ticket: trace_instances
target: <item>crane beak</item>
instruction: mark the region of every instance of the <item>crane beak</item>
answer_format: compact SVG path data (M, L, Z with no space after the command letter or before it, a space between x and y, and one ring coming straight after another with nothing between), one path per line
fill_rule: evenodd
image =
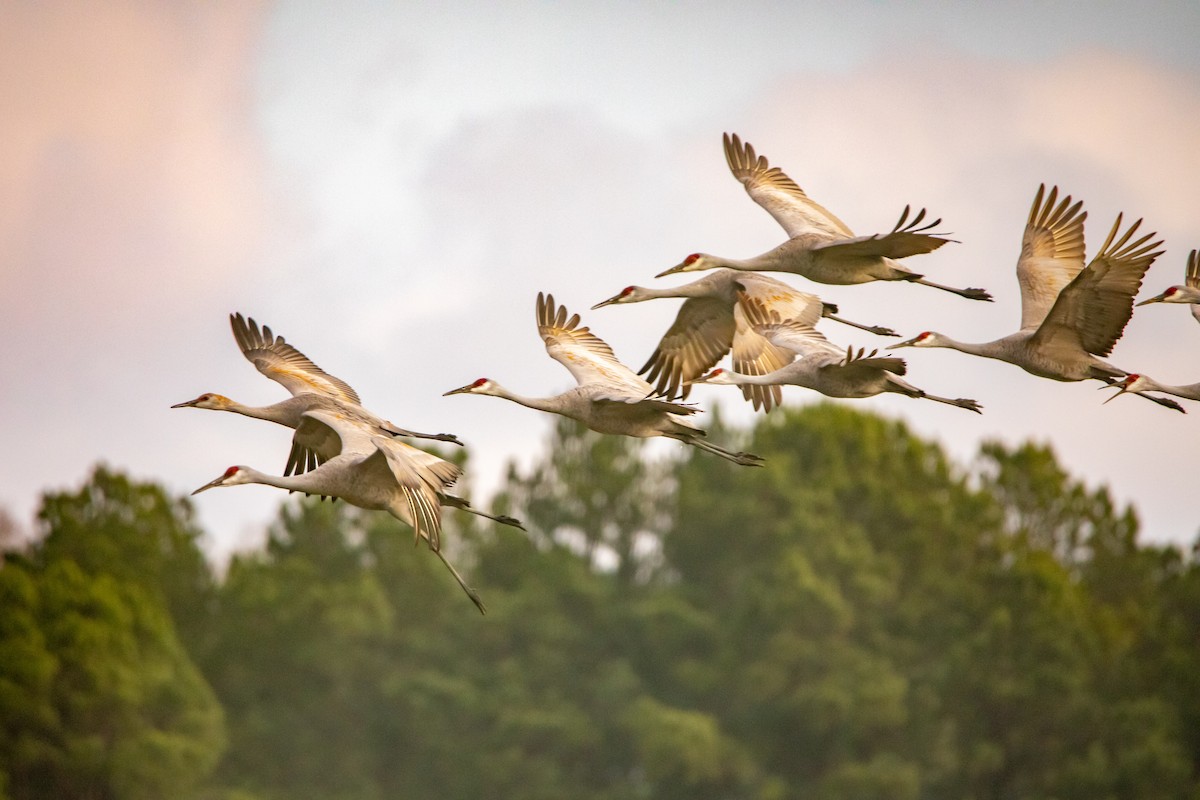
M443 397L461 393L469 393L474 388L474 384L469 384L464 386L444 393Z
M614 296L592 306L590 310L594 310L613 304L618 303L622 296L620 293Z
M889 346L884 349L889 350L893 350L904 347L911 346L921 337L918 336Z
M224 474L222 476L199 488L190 493L192 496L196 495L209 489L221 486L224 479Z
M1146 300L1136 303L1135 306L1142 306L1153 303L1158 302L1162 302L1165 298L1165 294L1161 294Z
M172 409L177 408L194 407L197 401L195 400L175 404L171 406Z
M1110 402L1118 397L1122 394L1128 391L1126 387L1122 386L1116 393L1105 400L1102 404L1106 404ZM1113 388L1108 386L1107 386L1099 388Z
M686 266L686 263L681 263L656 275L655 278L660 278L672 274L683 271Z

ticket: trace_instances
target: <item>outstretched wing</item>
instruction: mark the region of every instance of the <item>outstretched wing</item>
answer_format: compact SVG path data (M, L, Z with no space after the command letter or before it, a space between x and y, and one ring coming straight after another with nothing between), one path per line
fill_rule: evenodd
M1119 214L1107 239L1098 254L1061 292L1033 337L1043 344L1055 339L1076 340L1085 351L1101 357L1108 356L1132 314L1134 297L1148 268L1163 251L1157 249L1163 241L1149 241L1156 235L1151 232L1130 243L1142 220L1137 220L1117 239L1123 217Z
M799 291L776 279L756 273L746 273L739 276L737 282L742 288L735 307L736 332L734 337L732 358L734 371L747 375L766 375L794 361L795 352L791 349L774 342L757 328L785 320L810 329L822 317L823 304L817 296ZM763 386L746 383L740 387L744 396L757 409L761 406L766 413L783 400L780 385ZM752 305L747 316L747 302Z
M431 551L440 551L440 533L441 529L440 506L441 496L458 478L462 471L457 466L391 438L373 437L378 452L385 458L388 467L408 505L415 534L427 537Z
M310 410L303 415L293 437L292 445L283 475L301 474L312 470L341 453L343 448L343 441L337 430L343 425L334 415L319 411Z
M693 380L715 365L729 350L734 339L735 327L734 315L728 303L722 299L706 297L688 299L682 304L674 321L640 371L649 382L657 382L655 393L670 398L687 398L691 387L686 382Z
M873 350L869 353L862 347L856 353L852 347L846 350L845 358L840 361L832 362L821 367L822 371L834 371L842 373L847 379L858 380L869 380L876 370L881 370L902 376L906 374L906 363L903 358L890 356L877 356L878 350Z
M1185 273L1185 278L1186 284L1189 288L1200 289L1200 251L1196 250L1191 250L1187 258ZM1200 323L1200 304L1193 302L1190 306L1191 313L1196 320Z
M609 346L586 327L581 327L578 313L568 319L566 307L556 306L553 296L539 293L536 308L538 331L544 342L549 355L567 368L575 378L579 385L596 384L645 396L651 393L651 386L618 360Z
M739 309L749 326L773 345L786 351L792 356L807 358L814 356L840 356L841 350L830 342L810 324L802 319L783 319L777 311L767 307L761 302L743 292L739 297ZM790 356L786 363L791 362Z
M879 257L897 259L932 252L952 240L941 234L930 232L942 223L940 218L922 225L927 210L921 209L910 221L911 206L906 206L892 231L888 233L851 238L819 244L812 248L815 254L825 257L847 258L852 257Z
M1021 328L1036 327L1042 323L1063 289L1080 273L1084 266L1084 222L1088 214L1081 210L1083 202L1079 201L1072 205L1069 194L1056 206L1058 187L1052 187L1048 196L1043 183L1039 188L1032 205L1022 241L1022 248L1017 267L1017 276L1020 287L1022 302Z
M356 404L361 402L354 390L345 382L326 373L300 352L279 336L275 336L267 325L260 328L252 318L247 320L239 312L230 316L231 326L236 340L245 357L265 376L281 384L294 396L307 391L329 395Z
M778 167L770 167L765 156L757 155L752 145L742 142L737 134L725 133L723 139L726 159L733 176L743 184L750 197L770 214L792 238L802 234L818 234L825 237L843 239L855 236L849 227L825 208L811 200L799 186Z

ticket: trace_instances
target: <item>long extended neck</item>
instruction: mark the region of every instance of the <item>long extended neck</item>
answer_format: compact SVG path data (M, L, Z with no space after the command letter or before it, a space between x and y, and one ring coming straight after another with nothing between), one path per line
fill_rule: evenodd
M980 343L962 342L940 334L937 343L931 346L952 349L976 356L1007 360L1005 353L1004 339Z
M231 401L221 409L249 417L274 422L285 426L294 428L298 423L298 417L288 400L263 407L248 406L235 401Z
M289 476L278 476L247 468L242 468L249 479L247 482L271 486L290 491L296 491L308 494L328 494L329 487L316 485L324 481L324 477L315 470L301 474Z
M1143 375L1142 382L1147 385L1138 388L1138 391L1155 391L1193 400L1200 400L1200 383L1185 385L1172 385L1162 384Z
M730 302L734 299L733 284L737 273L723 270L716 270L697 280L679 286L662 288L638 287L637 301L641 301L662 298L697 298L727 295Z
M497 397L503 398L529 408L550 413L565 413L562 404L558 402L560 396L547 398L529 397L517 394L500 385L493 383L491 394Z
M777 379L778 370L774 372L761 375L748 375L729 370L723 370L723 374L732 385L777 385L782 382Z

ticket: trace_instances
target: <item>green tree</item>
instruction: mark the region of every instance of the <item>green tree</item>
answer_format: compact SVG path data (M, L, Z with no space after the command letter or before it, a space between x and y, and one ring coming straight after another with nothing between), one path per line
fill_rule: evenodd
M152 596L161 598L184 641L193 651L203 646L204 626L210 615L215 580L199 546L203 534L195 522L190 499L171 496L156 483L138 481L100 464L78 491L46 492L38 516L40 528L34 550L34 559L45 564L70 559L89 575L109 575L121 583L134 583Z
M120 582L108 575L89 575L65 558L38 568L13 561L0 570L0 707L0 761L11 800L53 797L66 799L186 797L211 771L223 747L222 709L179 643L163 608L139 586Z

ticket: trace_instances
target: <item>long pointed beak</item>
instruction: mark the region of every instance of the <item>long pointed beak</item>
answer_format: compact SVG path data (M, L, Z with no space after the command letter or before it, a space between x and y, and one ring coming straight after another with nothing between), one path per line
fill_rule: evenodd
M469 384L464 386L444 393L443 397L461 393L468 393L473 387L474 389L474 384Z
M1152 298L1136 303L1135 306L1141 306L1157 302L1163 302L1165 295L1161 294Z
M622 296L620 293L614 296L592 306L590 310L595 310L618 302Z
M172 405L170 408L175 409L173 408L193 407L197 401L193 400L194 401L188 401Z
M682 271L686 265L685 263L681 263L660 273L654 276L655 278L659 278Z
M884 349L888 350L892 350L908 346L912 346L916 341L920 337L918 336L889 346Z
M191 492L193 496L212 488L222 485L222 482L225 476L222 476Z
M1123 382L1119 382L1111 384L1105 385L1097 388L1102 389L1118 388L1116 393L1106 399L1102 404L1107 404L1121 395L1129 391L1128 384Z

